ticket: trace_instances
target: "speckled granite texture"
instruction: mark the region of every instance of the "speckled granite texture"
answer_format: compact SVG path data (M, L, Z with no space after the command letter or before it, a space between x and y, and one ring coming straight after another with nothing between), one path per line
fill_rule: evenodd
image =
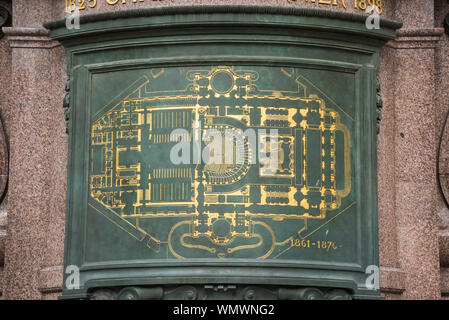
M383 18L402 21L404 25L397 38L381 50L381 68L379 76L384 107L378 144L379 212L379 230L382 292L388 299L436 299L449 294L449 210L437 178L438 174L449 174L449 130L442 134L449 109L449 36L442 33L442 22L449 10L449 3L445 0L426 1L420 0L383 0ZM8 231L3 291L6 298L17 299L53 299L57 297L62 281L62 267L67 147L62 102L66 78L64 49L50 41L42 27L42 22L64 18L64 0L13 0L14 22L8 36L12 49L3 45L6 39L0 40L0 80L12 77L13 87L0 86L0 110L10 147L10 175L8 199ZM228 1L175 0L151 1L147 0L143 3L129 3L112 6L100 1L95 9L85 9L82 14L158 6L234 4L306 7L326 9L330 7L302 1L272 0ZM362 13L353 7L353 1L346 0L347 11L340 6L330 6L332 10ZM438 159L439 142L442 135L444 147ZM2 219L0 206L0 233Z

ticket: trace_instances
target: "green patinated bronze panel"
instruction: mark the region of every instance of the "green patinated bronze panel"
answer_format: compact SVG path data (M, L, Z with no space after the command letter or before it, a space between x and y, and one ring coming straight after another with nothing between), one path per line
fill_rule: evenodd
M367 270L378 268L376 169L376 136L380 104L378 83L379 47L394 36L398 23L381 19L379 30L366 30L364 16L317 10L235 6L207 7L165 8L108 13L81 17L81 30L66 30L64 20L48 23L53 38L59 40L67 48L68 70L67 95L64 101L69 137L65 268L79 268L80 287L66 286L72 275L65 273L63 298L88 298L189 299L210 297L255 299L378 298L379 287L367 287Z

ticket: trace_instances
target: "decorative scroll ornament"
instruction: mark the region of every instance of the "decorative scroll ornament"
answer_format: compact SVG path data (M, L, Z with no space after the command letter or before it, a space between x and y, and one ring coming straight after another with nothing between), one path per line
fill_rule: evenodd
M160 287L143 287L139 286L103 288L93 291L90 295L90 300L163 300L167 299L186 300L230 299L239 300L351 300L352 298L348 291L341 289L331 289L311 287L283 287L267 288L259 286L212 285L197 286L185 285L186 286Z
M70 131L70 115L71 111L70 104L70 92L72 80L72 77L68 77L70 78L67 80L65 88L66 94L64 98L63 104L63 108L65 109L66 132L68 135Z
M447 204L449 205L449 120L448 122L449 117L447 117L443 131L441 135L439 147L438 164L438 175L440 187L445 199Z
M380 132L380 123L382 119L382 115L383 101L380 93L381 91L381 86L378 77L376 79L376 106L377 118L376 122L377 134L381 133Z

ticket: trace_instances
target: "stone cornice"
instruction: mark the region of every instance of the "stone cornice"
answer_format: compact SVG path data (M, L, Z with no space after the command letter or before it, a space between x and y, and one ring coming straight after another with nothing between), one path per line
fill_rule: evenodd
M387 46L397 49L434 49L444 32L444 28L430 28L426 29L401 29L396 31L397 38L387 43Z
M53 48L60 45L57 41L52 40L49 36L50 32L46 29L41 27L37 28L13 27L4 27L2 32L6 35L11 48L42 48L44 49Z

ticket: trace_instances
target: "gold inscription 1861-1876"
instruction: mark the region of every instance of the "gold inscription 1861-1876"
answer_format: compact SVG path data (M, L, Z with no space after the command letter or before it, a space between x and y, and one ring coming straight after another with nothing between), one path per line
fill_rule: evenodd
M358 9L364 11L371 6L377 6L379 13L382 13L382 0L285 0L290 3L297 2L306 2L315 3L321 7L328 6L329 8L336 7L340 7L345 9L353 5L354 9ZM107 4L111 6L133 4L153 1L163 1L161 0L65 0L65 4L66 12L73 12L77 7L79 11L83 10L95 8L100 1L103 1Z

